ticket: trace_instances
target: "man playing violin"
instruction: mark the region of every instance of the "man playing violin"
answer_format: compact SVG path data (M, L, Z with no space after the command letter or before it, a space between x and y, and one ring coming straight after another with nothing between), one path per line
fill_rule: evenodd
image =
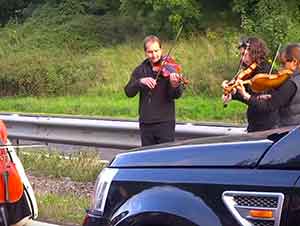
M240 65L243 71L237 76L239 77L242 73L242 77L250 79L259 73L269 73L271 66L267 61L268 50L264 41L255 37L249 37L241 40L238 47L241 56ZM222 97L223 101L227 102L232 99L240 101L248 105L246 114L248 123L247 130L248 132L252 132L265 130L275 128L278 126L279 121L279 117L278 110L268 111L269 112L258 111L256 107L249 104L242 94L237 91L236 87L229 93L225 93ZM259 100L271 98L269 94L267 93L254 93L247 84L245 87L246 91L259 101ZM225 91L228 87L228 81L224 80L222 86ZM238 78L243 80L243 78Z
M161 76L162 68L165 64L162 52L161 42L159 38L151 34L144 39L144 50L146 58L140 65L136 67L132 74L130 79L124 89L125 93L128 97L135 97L139 92L139 122L142 146L144 146L174 141L175 137L175 100L181 96L183 92L183 86L181 82L181 76L175 72L171 72L168 77Z
M248 102L249 106L255 107L259 112L267 112L274 111L278 110L280 118L280 126L291 126L300 124L300 44L289 44L281 51L279 60L280 59L283 70L289 70L292 72L288 79L284 81L281 85L270 92L270 98L258 101L253 95L245 90L242 86L238 88L238 92L242 95L244 99Z

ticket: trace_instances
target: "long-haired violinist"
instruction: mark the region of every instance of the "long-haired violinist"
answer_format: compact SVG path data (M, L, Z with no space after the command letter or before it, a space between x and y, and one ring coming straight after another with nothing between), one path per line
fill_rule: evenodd
M278 126L279 120L278 110L264 111L258 111L256 107L250 104L246 98L237 91L239 86L236 86L236 83L241 80L247 80L253 78L256 74L261 73L269 73L271 69L271 64L267 62L268 49L264 41L258 38L254 37L250 37L241 39L238 48L240 52L240 69L232 81L223 80L222 86L224 90L224 93L222 97L224 104L231 100L237 100L242 102L248 105L246 114L248 123L247 130L249 132L260 131L275 128ZM246 91L252 95L258 101L270 98L270 96L267 92L261 93L256 93L251 90L250 85L244 85Z
M238 88L238 91L248 103L251 107L256 109L260 112L274 111L278 110L280 119L280 126L291 126L300 124L300 44L289 44L280 52L279 59L281 63L282 69L278 73L284 70L287 75L284 80L279 80L283 82L270 92L270 98L258 101L253 95L241 87Z
M139 121L142 146L150 145L174 141L175 135L175 99L179 98L182 94L184 84L181 73L180 75L181 68L169 55L163 56L163 52L160 39L153 35L145 37L144 42L144 51L146 58L140 65L135 68L129 81L125 87L125 94L129 97L135 97L139 92Z

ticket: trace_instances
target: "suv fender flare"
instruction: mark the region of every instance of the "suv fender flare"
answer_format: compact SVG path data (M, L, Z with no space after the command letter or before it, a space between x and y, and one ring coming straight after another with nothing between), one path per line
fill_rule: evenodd
M147 216L151 215L150 219L154 222L149 222L143 225L155 224L156 216L158 220L160 216L168 216L173 219L178 218L179 222L185 219L185 225L188 221L190 225L205 226L222 226L222 225L219 219L211 209L205 203L201 198L188 191L184 190L180 188L168 185L163 186L156 186L142 191L133 196L120 206L118 210L113 215L111 219L112 225L116 225L120 226L124 224L130 225L128 221L143 220L143 216ZM160 221L161 224L165 225L166 221Z

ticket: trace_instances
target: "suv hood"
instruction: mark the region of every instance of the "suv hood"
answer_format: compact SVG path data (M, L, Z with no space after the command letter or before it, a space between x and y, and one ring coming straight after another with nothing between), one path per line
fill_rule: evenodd
M252 139L247 136L238 138L230 135L229 137L222 137L206 139L199 139L161 145L152 146L135 150L131 152L117 155L115 159L111 162L110 167L159 167L255 167L258 162L268 149L274 142L268 139L261 139L257 140L254 138Z

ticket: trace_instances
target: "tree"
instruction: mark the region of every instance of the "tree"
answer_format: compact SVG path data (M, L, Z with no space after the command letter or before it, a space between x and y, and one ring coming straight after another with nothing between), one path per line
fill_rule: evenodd
M287 41L288 34L290 33L295 24L299 24L299 17L300 5L299 1L293 0L284 0L280 1L274 0L250 0L246 1L242 0L233 0L233 10L241 14L241 26L247 33L261 36L267 41L272 49L275 49L278 44Z
M133 17L138 21L140 21L143 28L146 33L160 32L165 33L172 35L178 30L180 26L184 23L186 30L192 30L196 27L199 22L201 16L200 9L200 5L197 1L193 0L143 0L145 1L137 0L121 0L121 4L120 8L122 13L129 15Z
M30 2L30 0L0 0L0 7L1 5L0 12L0 22L3 27L9 20L12 17L18 16L18 13L27 6Z

